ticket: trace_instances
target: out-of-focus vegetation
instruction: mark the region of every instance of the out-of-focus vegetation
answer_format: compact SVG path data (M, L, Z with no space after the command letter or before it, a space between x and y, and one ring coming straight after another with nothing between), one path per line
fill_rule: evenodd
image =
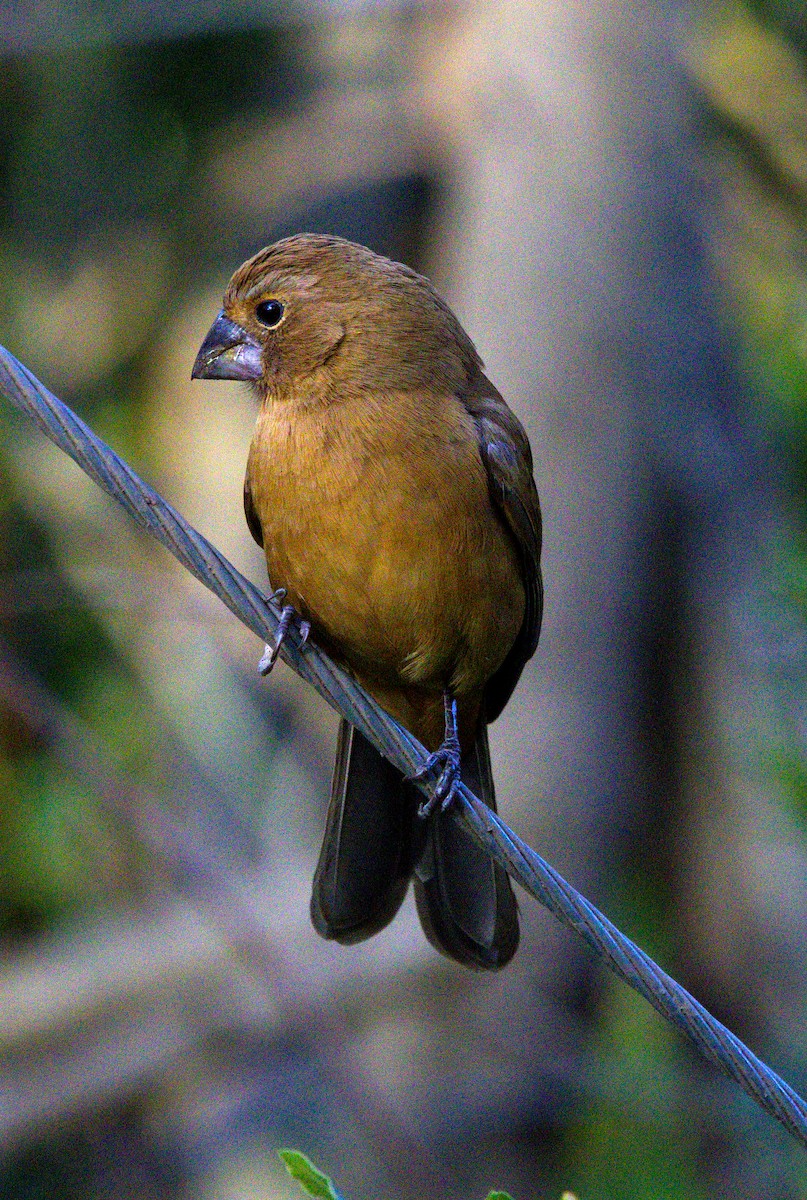
M550 1063L551 1097L526 1092L517 1119L496 1101L496 1057L517 1058L494 985L490 983L491 1060L471 1065L468 1092L456 1056L442 1059L430 1020L464 1006L419 942L380 960L381 989L359 974L334 999L321 969L315 978L274 959L264 969L278 990L259 997L250 972L279 928L293 964L305 957L305 935L287 939L276 912L285 898L306 923L298 846L314 840L327 790L329 743L324 715L280 674L267 687L253 679L257 648L183 583L96 491L0 402L0 943L9 961L83 920L159 907L179 884L214 904L244 988L236 1031L208 1016L219 1001L204 983L198 1033L187 1013L159 1023L183 998L161 970L185 935L198 950L188 975L219 971L220 953L182 913L155 939L154 962L124 930L113 943L121 971L143 969L159 1000L152 1006L84 945L46 960L52 1010L39 992L24 992L8 1078L38 1038L36 1060L60 1062L59 1030L78 1028L104 1087L78 1087L70 1111L17 1130L0 1173L0 1198L291 1197L259 1155L305 1125L318 1159L322 1144L352 1163L366 1144L369 1178L406 1181L414 1193L440 1194L434 1180L462 1179L474 1152L491 1154L491 1176L519 1195L556 1196L567 1179L584 1200L697 1200L743 1144L756 1154L760 1182L782 1170L796 1189L806 1172L785 1137L706 1071L642 1001L610 981L568 1001L586 1031L578 1060ZM400 75L412 18L379 11L375 15L79 48L74 45L0 58L0 339L182 508L260 581L263 567L243 530L238 491L253 410L243 393L190 393L185 377L230 271L259 245L303 223L351 236L418 265L435 201L431 135L388 137L389 111L405 126L417 124ZM777 531L775 592L793 617L783 641L779 616L762 665L788 677L783 699L794 733L755 748L758 770L802 822L807 814L804 654L807 600L807 15L802 4L757 3L704 13L685 55L699 98L702 158L711 190L711 259L735 305L730 324L748 386L749 421L764 432L789 522ZM663 816L643 833L645 854L611 865L609 914L667 965L686 958ZM399 1083L434 1036L435 1099L411 1100L417 1121L399 1113L395 1089L377 1090L385 1062ZM104 1042L105 1023L132 994L144 1010L130 1040ZM268 856L276 907L266 925L248 926L267 883L249 873ZM484 1111L477 1148L462 1141L461 1105ZM412 978L433 1009L396 1007ZM97 982L85 1014L71 963ZM223 863L241 871L225 898L212 886ZM804 1074L805 1053L796 1029L784 1054ZM526 1022L522 1034L553 1049L551 1034Z
M805 263L807 204L807 73L804 11L796 22L794 6L757 4L751 10L735 9L697 43L692 56L693 73L703 92L712 121L711 144L719 168L711 178L718 183L729 217L721 249L730 249L728 274L740 314L746 365L752 377L760 415L772 433L798 490L795 499L799 510L807 496L807 270Z
M170 1016L172 977L193 1009L194 979L209 974L210 951L179 924L147 967L163 933L146 949L114 923L168 902L180 880L206 893L211 858L249 865L259 852L281 746L293 729L281 684L270 701L253 686L239 656L252 642L232 643L213 609L184 594L167 564L60 455L51 455L37 434L0 402L0 939L5 963L80 919L92 928L108 914L124 940L92 963L92 945L81 977L68 958L29 978L33 988L4 998L4 1093L19 1096L9 1111L15 1130L44 1102L25 1068L16 1084L13 1046L37 1037L58 1072L61 1028L80 1062L86 1035L83 1075L66 1086L77 1097L95 1095L74 1130L8 1148L0 1167L0 1196L87 1197L108 1186L119 1196L177 1194L176 1155L145 1145L132 1158L132 1132L143 1124L135 1079L152 1062L171 1056L178 1021ZM202 297L212 313L224 277L255 243L216 209L205 180L217 136L305 101L311 32L290 25L145 43L74 45L0 59L0 339L158 485L164 466L154 434L154 377L187 308ZM230 711L240 730L233 753L203 734L209 708ZM176 646L177 663L148 648L149 630L157 628ZM113 1074L127 1079L111 1114L93 1115L109 1101L109 1066L118 1058ZM123 1043L108 1021L124 1004ZM186 379L193 353L179 367Z
M745 383L748 427L765 444L778 481L777 498L787 514L784 527L771 524L770 566L753 616L752 665L767 674L765 703L774 695L776 708L757 713L762 732L753 746L737 747L752 760L751 772L798 817L802 838L807 814L807 7L801 1L706 5L682 54L696 93L701 162L708 190L710 260L731 304L725 321ZM760 1194L773 1185L775 1154L766 1132L721 1083L694 1069L685 1049L636 997L607 984L591 1049L609 1083L593 1104L573 1116L566 1146L571 1176L580 1195L603 1200L626 1200L640 1196L684 1200L713 1195L702 1166L729 1179L732 1144L702 1140L715 1111L729 1112L736 1142L757 1147L756 1178ZM655 840L661 830L651 834L646 858L637 869L623 869L615 920L662 962L674 961L681 952L665 859ZM807 1186L807 1168L798 1149L783 1147L794 1196ZM804 1042L794 1030L790 1060L803 1077ZM738 1178L725 1194L752 1194Z
M301 1152L294 1150L282 1149L278 1153L292 1178L296 1180L307 1195L324 1200L342 1200L331 1179L322 1172ZM508 1193L500 1191L491 1191L485 1200L512 1200ZM571 1192L564 1192L560 1200L577 1200Z
M752 665L766 674L765 704L774 695L775 709L757 713L761 729L758 742L738 748L752 760L751 772L798 817L802 838L807 814L807 8L802 2L707 5L684 50L683 60L696 92L702 168L708 189L710 259L730 302L727 325L745 383L748 427L765 444L778 481L777 498L787 514L784 526L771 525L770 564L753 614ZM592 1049L610 1083L582 1120L575 1116L567 1145L579 1194L610 1200L647 1196L692 1200L714 1194L703 1181L702 1164L707 1160L716 1175L731 1160L731 1144L703 1144L703 1129L716 1109L730 1111L736 1139L757 1146L757 1180L760 1193L772 1186L775 1156L765 1132L728 1091L701 1073L693 1094L693 1067L674 1034L659 1025L637 998L611 985L606 988ZM655 870L652 849L638 871L624 871L616 920L661 962L670 962L681 952L671 901L669 876ZM786 1151L795 1196L807 1185L807 1169L798 1150ZM791 1062L803 1071L804 1041L794 1032Z
M733 300L743 362L757 423L767 435L774 459L781 467L781 494L788 497L790 526L776 548L778 576L770 585L790 615L776 645L769 646L773 668L802 675L796 686L799 742L767 748L767 767L779 777L783 795L803 817L807 815L807 739L804 659L807 640L807 56L807 8L802 4L760 0L747 6L731 5L707 19L688 56L693 77L703 97L707 119L704 129L710 181L720 205L713 231L715 261Z
M4 59L1 73L3 128L0 137L0 334L5 344L147 472L156 470L149 421L149 381L157 348L185 305L212 274L233 262L234 250L212 213L203 178L217 127L234 128L257 109L267 115L302 101L307 91L305 33L299 26L126 46L104 45ZM158 794L171 790L171 739L127 652L126 622L134 618L115 603L114 588L126 588L146 574L154 552L124 531L118 554L95 556L86 523L104 519L93 491L77 485L68 468L41 448L8 408L0 406L0 570L3 581L0 618L4 658L25 665L46 688L97 731L114 761ZM84 778L58 761L53 723L26 720L26 681L9 677L0 741L6 801L0 811L0 929L36 929L74 907L135 888L144 865L137 842L99 799L89 764ZM95 565L98 590L92 602L76 579ZM113 581L107 568L114 562L121 570ZM67 522L77 537L62 536Z

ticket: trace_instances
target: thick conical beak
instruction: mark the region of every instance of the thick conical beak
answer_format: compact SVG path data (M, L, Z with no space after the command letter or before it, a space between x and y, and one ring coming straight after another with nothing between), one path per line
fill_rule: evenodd
M253 381L262 378L261 348L259 343L239 325L228 318L222 310L217 317L198 352L192 371L192 379L223 379Z

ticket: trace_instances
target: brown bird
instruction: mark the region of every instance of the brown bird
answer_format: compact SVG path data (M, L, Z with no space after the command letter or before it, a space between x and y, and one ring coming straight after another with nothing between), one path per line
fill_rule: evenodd
M449 809L458 777L495 809L486 726L501 713L538 641L542 612L541 521L530 448L523 428L487 377L473 343L428 280L404 266L337 237L301 233L265 248L234 272L223 306L195 359L193 378L249 380L261 405L247 465L244 496L247 525L265 551L269 576L325 649L347 666L372 696L431 751L428 769L438 774L437 803L418 806L418 791L357 731L342 721L324 841L314 881L311 909L314 926L324 936L348 944L370 936L392 920L413 877L418 910L427 937L441 952L471 967L500 968L514 955L519 935L516 903L506 873L479 848Z

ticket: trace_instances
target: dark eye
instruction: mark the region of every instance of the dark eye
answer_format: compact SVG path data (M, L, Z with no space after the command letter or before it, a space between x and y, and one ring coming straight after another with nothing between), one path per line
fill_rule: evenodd
M278 299L269 299L261 302L256 306L255 315L258 321L268 327L273 328L277 326L283 318L285 310L284 306Z

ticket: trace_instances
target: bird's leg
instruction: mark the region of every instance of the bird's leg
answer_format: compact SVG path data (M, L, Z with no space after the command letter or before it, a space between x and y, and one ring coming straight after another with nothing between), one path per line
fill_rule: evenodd
M451 806L457 786L460 781L461 751L457 728L457 703L447 689L443 694L445 717L445 734L443 743L436 751L430 754L424 766L410 777L413 780L422 779L438 767L440 771L433 796L421 803L417 814L422 818L427 818L439 806L440 812L446 812Z
M274 646L266 645L258 666L260 674L266 676L272 671L282 646L293 620L298 619L301 638L301 646L305 644L310 632L310 622L300 619L294 608L290 605L283 605L280 618L275 634ZM285 599L287 593L285 588L280 588L271 594L270 600L279 603Z

